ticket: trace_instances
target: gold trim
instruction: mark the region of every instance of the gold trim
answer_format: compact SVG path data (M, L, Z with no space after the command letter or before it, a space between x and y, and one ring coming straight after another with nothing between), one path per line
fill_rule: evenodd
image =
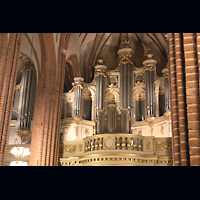
M95 72L95 77L102 75L105 77L106 77L106 73L105 75L106 72Z
M164 114L164 116L169 117L171 116L171 111L166 111Z
M82 118L78 116L74 116L72 119L77 122L81 121L82 119Z
M150 118L146 118L146 121L149 123L153 123L154 122L156 118L154 117L148 117Z
M99 59L98 57L96 61L98 65L104 65L105 63L105 61L103 57L101 56Z
M134 82L135 86L143 85L144 83L144 78L145 80L144 75L144 73L143 72L141 73L135 74L135 84ZM142 82L138 81L136 83L136 80L138 76L143 76L143 78Z
M23 74L21 74L21 79L19 84L17 85L15 85L15 90L17 90L21 88L23 83Z
M81 84L78 84L73 87L74 89L78 87L80 87L82 90L83 88Z
M107 75L107 86L111 88L118 88L118 75ZM116 81L116 85L112 84L109 83L110 78L114 78Z
M15 127L16 125L16 121L12 122L11 120L10 125L10 127Z
M150 48L149 48L147 52L143 53L145 54L143 55L149 59L153 59L152 58L154 55Z
M24 138L29 135L30 135L31 131L29 130L17 130L17 135L22 139L20 140L24 141Z
M27 58L27 59L24 60L24 62L22 72L23 73L27 66L31 66L30 67L34 72L35 70L34 65L32 61L31 60Z
M136 154L131 154L127 153L129 154L121 153L106 153L102 154L91 154L83 156L77 157L80 159L90 157L96 156L94 157L101 156L105 156L103 157L108 156L128 156L137 157L152 158L157 158L160 156L158 155L150 155ZM169 157L171 157L170 155Z
M122 49L125 48L131 48L131 46L132 42L129 40L123 40L120 45L121 50Z

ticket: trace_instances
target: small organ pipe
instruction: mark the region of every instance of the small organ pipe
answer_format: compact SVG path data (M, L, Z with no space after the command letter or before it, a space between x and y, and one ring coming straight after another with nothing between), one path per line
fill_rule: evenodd
M165 85L165 109L167 112L170 108L170 103L169 100L170 102L169 93L169 79L167 78L166 77L164 81Z
M125 64L124 67L124 88L123 89L124 93L123 98L124 96L124 103L123 108L126 108L127 106L126 99L127 101L127 64Z
M102 92L103 94L102 89L103 89L102 82L102 75L99 75L99 91L100 89L99 94L100 94L99 97L99 109L102 109Z
M124 89L124 74L123 76L124 72L124 67L123 63L120 67L120 109L122 109L124 104L124 97L123 99L124 92L123 87Z

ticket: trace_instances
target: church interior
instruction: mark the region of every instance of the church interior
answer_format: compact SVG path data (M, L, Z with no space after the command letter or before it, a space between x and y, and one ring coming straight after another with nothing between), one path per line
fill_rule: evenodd
M199 77L200 69L200 33L195 33L0 33L0 148L0 166L200 166L200 161L200 81Z

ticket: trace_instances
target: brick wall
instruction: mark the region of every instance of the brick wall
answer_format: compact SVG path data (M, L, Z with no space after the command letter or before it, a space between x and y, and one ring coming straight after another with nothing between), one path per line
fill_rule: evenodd
M199 69L200 71L199 64L199 55L198 50L200 50L198 44L200 43L199 34L193 33L169 33L169 59L170 81L170 86L172 126L173 154L174 166L200 165L200 124L199 89Z
M168 53L170 81L170 94L171 106L172 128L173 159L175 166L200 165L200 108L199 104L200 98L199 92L200 88L200 33L170 33L168 40ZM31 146L30 165L35 165L50 166L58 164L58 159L59 137L62 103L62 95L64 83L65 69L65 65L66 59L64 54L62 54L62 49L67 49L68 39L63 33L61 36L57 61L56 58L53 35L52 33L39 33L42 50L42 64L36 89L36 96L35 103ZM0 36L0 165L4 165L5 159L5 152L8 139L9 129L16 77L17 71L21 40L21 33L1 33Z
M5 164L5 160L6 150L8 140L11 115L13 105L13 101L16 82L16 78L18 66L19 55L20 51L21 39L21 33L0 33L0 166L4 165Z
M53 36L51 33L45 33L40 36L42 47L43 54L42 67L41 73L39 79L38 85L36 89L36 96L34 114L31 147L31 151L29 165L49 166L58 165L58 150L59 146L58 144L59 140L60 124L62 104L62 96L64 84L65 68L65 57L61 54L62 46L59 47L58 63L56 60L56 57Z

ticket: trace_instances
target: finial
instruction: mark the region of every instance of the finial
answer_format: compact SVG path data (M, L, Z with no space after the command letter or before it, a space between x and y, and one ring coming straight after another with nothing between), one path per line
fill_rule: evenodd
M104 58L101 56L101 57L97 59L97 65L103 65L105 62Z
M155 55L153 53L149 48L148 51L144 53L144 57L145 56L149 59L153 59L151 58Z
M131 48L131 46L132 42L129 40L123 40L121 43L120 47L121 49L124 48Z

